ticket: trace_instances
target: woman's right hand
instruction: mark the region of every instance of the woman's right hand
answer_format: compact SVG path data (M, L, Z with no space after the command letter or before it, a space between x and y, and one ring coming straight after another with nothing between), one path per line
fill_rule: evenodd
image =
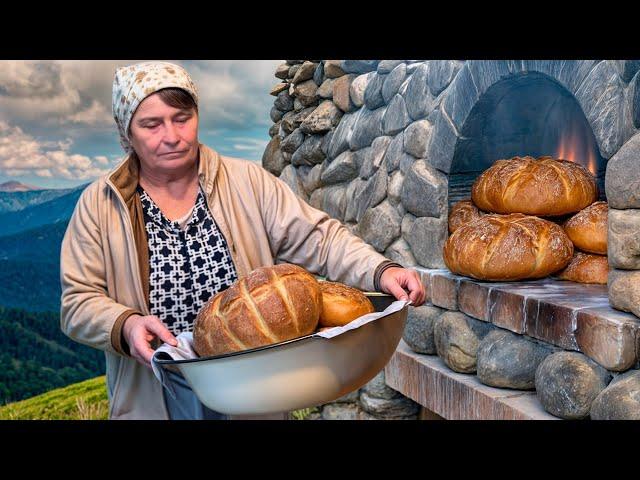
M151 341L158 338L164 342L173 346L177 346L177 340L156 315L142 316L137 314L133 314L126 319L123 326L123 336L129 347L131 356L139 362L148 367L151 368L150 364L154 351L151 347Z

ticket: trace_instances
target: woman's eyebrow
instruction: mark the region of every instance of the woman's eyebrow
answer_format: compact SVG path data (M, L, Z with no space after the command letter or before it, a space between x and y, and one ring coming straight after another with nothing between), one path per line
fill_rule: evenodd
M137 120L138 123L141 123L149 121L161 121L163 117L142 117ZM172 118L181 115L189 114L189 115L193 113L189 110L185 109L182 109L177 112L171 116Z

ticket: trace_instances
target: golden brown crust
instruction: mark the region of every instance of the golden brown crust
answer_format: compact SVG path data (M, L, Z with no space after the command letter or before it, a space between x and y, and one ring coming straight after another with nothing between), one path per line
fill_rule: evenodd
M303 268L288 264L281 264L270 267L261 267L241 278L229 288L210 299L202 308L196 317L193 334L194 349L201 356L210 356L248 349L279 342L306 335L315 331L322 306L322 300L320 287L316 279Z
M567 234L577 248L586 252L603 255L607 255L607 230L608 208L607 202L599 201L590 205L573 216L566 221L563 226Z
M590 254L581 252L575 252L574 256L568 266L563 270L559 272L557 276L559 279L572 281L582 283L607 284L609 266L608 261L606 256Z
M320 327L332 327L345 325L363 315L374 312L375 310L370 300L359 290L340 283L324 281L320 283L323 305L319 321Z
M452 272L483 280L492 280L497 281L542 278L565 267L571 259L573 252L573 245L561 227L554 223L537 217L520 214L500 215L493 214L484 216L457 229L446 241L443 254L445 263Z
M479 209L489 212L504 214L517 213L545 216L554 216L577 212L597 200L597 187L593 175L584 167L576 163L565 160L558 160L547 156L536 159L529 156L498 160L477 178L472 187L472 200Z
M475 206L471 200L465 200L455 203L450 210L448 220L448 224L449 234L451 234L458 228L463 225L481 217L485 214Z

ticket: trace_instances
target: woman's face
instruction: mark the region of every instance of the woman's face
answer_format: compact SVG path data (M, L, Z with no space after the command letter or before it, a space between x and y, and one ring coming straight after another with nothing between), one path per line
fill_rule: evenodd
M141 102L133 116L130 124L131 142L136 153L145 167L158 173L169 173L183 169L192 165L196 160L198 152L198 141L197 137L198 117L195 110L185 110L172 107L164 103L157 93L149 96Z

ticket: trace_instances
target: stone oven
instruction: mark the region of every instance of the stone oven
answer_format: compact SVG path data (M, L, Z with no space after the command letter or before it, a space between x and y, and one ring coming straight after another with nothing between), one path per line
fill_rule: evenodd
M376 380L345 400L322 407L322 418L640 418L640 279L640 61L502 60L498 61L290 60L278 67L271 136L262 164L312 205L326 211L389 258L419 270L428 293L429 303L411 310L403 341L389 364ZM534 281L491 283L454 275L445 268L441 251L447 236L447 209L458 200L469 198L472 182L497 159L517 156L552 156L581 163L596 176L600 198L609 202L608 260L610 268L608 285L589 285L546 278Z

